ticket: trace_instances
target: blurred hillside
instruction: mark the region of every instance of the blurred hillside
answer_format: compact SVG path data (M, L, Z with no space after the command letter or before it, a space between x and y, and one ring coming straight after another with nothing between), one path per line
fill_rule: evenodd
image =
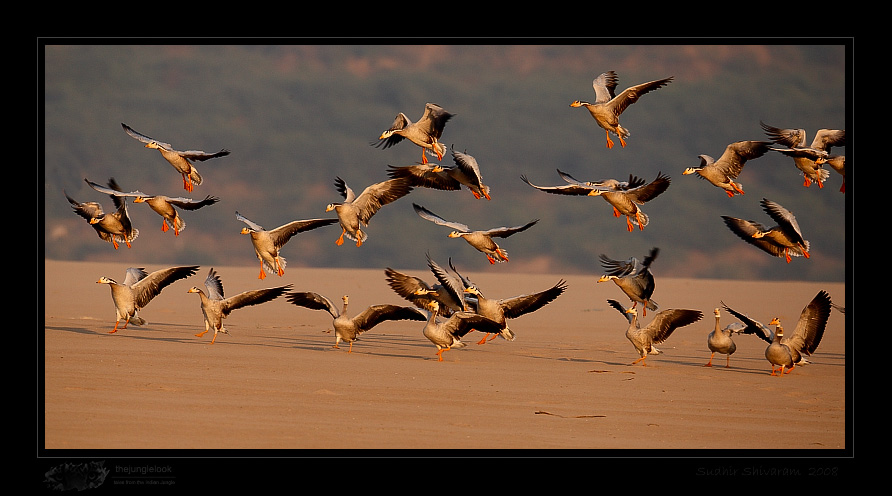
M447 124L442 141L476 157L492 190L492 201L475 200L470 193L416 189L407 197L385 207L371 220L367 244L334 246L340 228L328 227L295 236L281 251L291 269L306 266L424 269L426 251L442 264L451 256L460 270L600 273L599 253L615 258L642 257L653 245L662 248L653 270L660 276L711 278L842 281L846 274L847 200L853 193L840 194L841 177L833 171L826 188L805 188L792 160L774 152L747 164L739 178L747 195L731 199L704 180L681 174L686 167L699 165L699 153L718 157L733 140L766 139L758 123L805 128L810 141L818 128L848 128L846 80L852 57L843 44L807 46L694 45L480 46L45 46L43 202L45 257L63 260L121 261L122 269L131 264L258 265L248 238L240 234L235 210L268 229L299 219L334 216L324 211L326 204L341 200L332 182L339 175L358 193L368 185L386 179L387 165L410 165L421 160L420 148L406 141L385 151L370 146L400 111L417 121L426 102L436 102L456 116ZM221 198L219 204L183 214L187 227L178 237L161 231L161 218L145 205L130 205L131 218L141 234L131 248L114 249L72 211L62 191L81 201L100 201L108 212L112 200L87 187L84 178L103 183L113 176L124 190L200 199L209 194ZM673 179L665 194L643 206L652 224L631 234L604 199L547 195L521 182L521 174L537 185L561 185L558 168L584 181L635 175L651 181L661 170ZM811 259L796 258L789 265L741 241L723 225L721 214L772 223L758 203L765 196L793 210L811 247ZM568 107L573 100L593 100L592 79L606 69L618 72L620 90L637 83L674 75L671 85L646 95L623 114L620 121L632 132L627 148L606 149L604 134L585 109ZM512 260L494 267L462 241L445 237L450 230L419 218L412 209L413 202L475 228L519 225L538 218L536 227L500 242ZM179 149L232 150L231 156L196 164L205 181L191 193L183 191L181 176L157 153L123 133L121 122Z

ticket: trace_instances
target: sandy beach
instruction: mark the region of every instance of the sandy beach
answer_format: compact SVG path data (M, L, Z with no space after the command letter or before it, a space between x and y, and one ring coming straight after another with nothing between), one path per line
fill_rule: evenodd
M846 315L834 310L812 363L776 378L763 354L767 344L752 336L735 336L738 347L727 369L725 356L717 354L710 368L706 338L715 321L712 310L723 303L766 324L777 315L791 330L802 309L821 289L829 292L835 304L845 306L845 284L659 279L654 297L661 309L688 308L703 311L703 320L677 330L645 364L629 365L638 356L624 335L628 322L605 302L610 298L631 304L613 283L597 283L597 275L466 273L490 297L504 298L544 290L565 278L570 288L549 306L509 322L518 337L511 343L500 338L478 346L479 332L466 336L467 347L448 351L438 363L435 346L422 335L423 321L386 322L361 336L349 354L345 345L335 350L329 314L292 305L283 298L233 312L225 322L229 335L195 337L204 327L198 295L186 293L193 286L202 286L209 267L201 267L195 276L173 283L139 313L149 324L112 333L115 314L108 286L95 283L101 275L121 280L126 267L117 264L47 261L44 297L44 450L50 454L74 450L339 450L432 450L573 450L574 455L597 456L605 450L714 450L731 455L736 450L777 450L776 439L783 438L783 450L807 450L810 456L835 456L847 450ZM283 276L259 280L256 267L216 267L228 296L248 290L290 284L297 291L315 291L337 301L349 294L352 314L377 303L408 304L387 286L382 270L289 268ZM722 326L734 321L732 315L723 314ZM431 274L401 269L429 280Z

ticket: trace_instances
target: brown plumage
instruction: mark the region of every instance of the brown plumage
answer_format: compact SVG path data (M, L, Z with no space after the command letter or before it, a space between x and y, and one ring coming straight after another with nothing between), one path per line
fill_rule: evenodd
M600 196L612 206L615 217L626 216L628 232L634 231L633 224L638 225L641 231L649 222L649 217L643 212L639 206L655 198L664 192L669 187L671 180L669 176L664 175L660 172L655 180L647 184L632 175L628 183L622 183L615 180L584 183L573 179L567 173L561 173L570 184L552 187L538 186L530 182L525 176L521 176L522 180L532 187L548 193L555 194L581 196Z
M330 299L320 294L313 292L294 292L286 295L286 300L295 305L315 310L326 310L332 317L336 341L333 348L339 348L338 344L342 341L349 342L348 353L351 353L353 344L361 334L373 328L384 321L407 320L426 321L427 317L417 309L410 307L387 304L375 305L368 307L354 317L349 317L347 313L349 299L347 295L342 296L343 305L340 312Z
M622 147L626 146L625 139L630 136L630 132L619 124L619 117L626 109L630 105L636 102L644 94L662 87L670 83L674 78L670 77L632 86L622 91L619 95L615 95L615 90L618 83L618 77L614 71L609 71L601 74L593 80L592 85L596 98L594 103L577 100L571 103L570 107L585 107L601 128L605 130L607 148L612 148L614 144L609 135L612 131L619 139Z
M105 213L98 202L79 202L73 199L63 191L67 199L72 206L76 214L87 220L101 239L112 244L114 249L118 249L118 238L131 249L131 242L139 236L139 230L133 227L127 210L126 203L123 199L115 195L110 195L116 208L115 212ZM120 190L115 181L112 177L107 184L113 190Z
M641 357L632 362L633 365L639 362L646 365L644 361L649 354L661 354L662 352L653 345L664 342L678 328L694 323L702 318L702 312L696 310L680 309L669 309L658 312L650 323L642 328L638 322L636 309L632 308L626 309L618 302L614 300L607 300L609 305L621 312L628 319L629 325L626 331L626 336Z
M739 141L728 145L722 155L717 160L708 155L702 154L698 156L700 163L700 167L690 167L684 170L683 175L696 174L701 178L724 190L728 196L733 198L737 194L744 195L742 184L734 181L742 170L746 162L763 156L769 149L770 143L761 141Z
M247 291L228 298L224 297L222 281L215 270L211 268L205 280L206 293L198 287L193 287L186 292L191 293L198 293L201 301L201 307L205 323L205 330L195 336L202 337L211 329L215 330L211 345L215 342L218 333L229 334L223 325L223 320L233 311L247 306L256 305L274 300L290 289L291 285Z
M202 177L194 166L190 161L205 161L211 159L225 156L230 154L230 151L223 149L214 153L208 153L200 150L178 151L173 149L171 145L154 139L136 131L122 122L122 126L126 133L138 141L145 143L145 148L156 149L160 152L164 159L170 163L182 176L184 189L191 192L194 188L193 185L200 185L202 182Z
M803 236L795 216L788 210L776 202L763 198L760 202L764 211L778 224L769 228L755 221L726 216L722 216L725 223L732 232L748 243L776 257L784 258L787 263L791 263L791 256L802 256L809 258L810 243Z
M379 136L379 141L372 145L385 149L400 143L403 139L407 139L422 148L422 163L427 164L426 152L437 156L440 161L447 150L439 141L446 123L454 115L445 110L437 104L427 103L422 117L416 122L410 121L404 113L398 113L392 125Z
M137 312L144 307L166 287L176 281L194 275L200 266L182 266L162 269L148 273L142 268L127 268L124 280L120 283L108 277L100 277L97 283L109 285L116 311L116 322L114 328L110 333L117 333L120 321L124 321L122 329L126 329L128 324L141 325L148 324L145 320L138 316Z
M241 234L249 235L256 255L261 264L259 279L264 279L267 273L283 276L286 260L278 252L294 235L321 227L337 223L339 219L313 219L292 221L267 232L262 226L253 222L236 212L236 218L248 225L240 230Z

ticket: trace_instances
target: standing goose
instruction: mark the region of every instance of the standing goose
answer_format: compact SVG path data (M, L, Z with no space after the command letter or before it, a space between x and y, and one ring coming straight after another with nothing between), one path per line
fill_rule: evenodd
M646 316L646 309L657 310L658 304L650 298L655 290L655 279L649 268L659 253L659 249L654 246L642 262L632 256L627 261L614 260L601 253L599 257L602 267L609 272L601 277L596 282L600 283L612 280L629 298L633 303L632 308L636 307L639 302L643 305L642 316Z
M772 364L772 376L787 374L797 365L804 365L810 363L805 356L813 354L820 343L833 305L829 294L822 289L803 309L792 333L785 335L778 317L773 318L768 325L776 325L776 332L772 333L766 326L738 312L733 311L729 308L725 308L743 322L745 327L742 333L754 334L766 342L770 343L765 352L766 359Z
M454 230L447 236L451 238L462 238L470 245L479 251L485 254L491 264L508 261L507 252L498 246L492 237L506 238L514 234L524 231L537 223L538 219L532 221L522 226L493 228L488 230L471 230L469 226L461 223L448 221L419 205L413 203L413 207L419 216L436 224L449 227Z
M602 181L598 183L583 183L577 181L565 186L547 187L534 185L525 176L521 176L522 180L532 187L548 193L579 196L602 196L613 208L614 217L626 216L628 232L634 231L633 224L638 225L641 231L649 222L649 217L643 212L639 206L655 198L664 192L669 187L671 180L669 176L664 175L660 172L655 180L649 183L642 184L634 176L630 176L630 183L621 183L617 181ZM562 173L562 177L571 178L566 173ZM601 187L597 184L606 184Z
M785 145L787 149L777 148L770 149L793 158L794 164L803 174L804 178L803 186L809 187L813 181L818 183L819 188L823 188L823 183L829 178L829 172L820 166L828 160L829 152L833 146L846 146L845 130L822 129L818 130L810 146L806 146L806 133L804 129L779 128L768 125L760 121L761 126L765 132L774 143Z
M672 81L673 77L666 78L640 84L627 88L618 95L615 95L615 90L618 83L618 76L613 70L600 74L592 83L596 98L594 103L577 100L571 103L569 107L586 107L599 126L605 130L607 148L612 148L614 144L609 135L612 131L619 139L622 147L626 146L625 139L630 136L630 132L619 124L619 116L628 106L636 102L642 95L667 85Z
M163 269L148 273L142 268L127 268L123 282L119 283L108 277L101 277L96 283L109 285L116 312L116 321L114 329L108 333L117 333L120 321L124 321L122 329L126 329L128 324L145 325L146 321L138 316L137 312L144 307L167 286L176 281L194 275L200 266L182 266Z
M724 190L729 197L733 198L735 194L744 195L742 184L734 181L738 176L746 162L763 156L769 149L770 143L761 141L738 141L728 145L717 161L708 155L702 154L698 156L700 163L700 167L690 167L684 170L683 175L696 174L701 178Z
M476 297L476 313L496 322L501 328L496 332L486 331L485 335L477 344L482 344L499 336L508 341L513 341L517 335L508 327L507 319L513 319L538 310L550 303L566 291L567 283L562 279L549 289L540 292L501 299L487 299L475 284L469 284L464 291Z
M788 210L775 202L763 198L760 202L764 210L778 225L768 228L756 222L728 216L722 216L725 223L732 232L745 241L776 257L785 258L787 263L791 263L791 256L802 256L809 258L810 242L804 239L795 216Z
M137 191L127 193L110 188L104 187L85 178L86 183L97 191L120 197L133 197L133 203L145 203L154 211L162 216L162 232L166 232L172 227L176 236L185 228L185 223L175 207L190 211L199 209L205 206L212 205L220 200L209 195L205 199L198 201L180 197L175 198L159 195L150 195Z
M215 270L211 268L205 281L205 286L208 292L207 294L197 287L192 287L186 293L198 293L201 301L201 307L205 322L205 330L195 336L202 337L212 328L215 332L211 344L215 342L218 332L229 334L222 322L232 311L244 307L268 302L277 298L290 289L291 285L247 291L228 298L224 297L222 281Z
M640 327L637 317L637 312L635 308L626 309L618 302L614 300L607 300L610 305L622 313L628 320L629 326L626 332L626 336L641 356L632 363L632 366L640 361L645 365L644 361L648 354L658 354L663 353L653 345L659 344L666 340L675 329L694 323L702 318L702 312L696 310L678 309L669 309L658 312L652 321L644 328Z
M249 235L257 257L260 262L260 270L259 279L264 279L267 273L283 276L286 263L285 258L279 255L279 251L294 235L338 222L338 219L319 219L299 220L288 223L270 231L266 231L263 227L244 217L236 211L236 218L246 224L239 233Z
M145 148L155 149L159 150L164 159L168 161L182 176L183 180L184 189L190 192L194 189L193 185L200 185L202 182L202 177L190 161L203 161L231 154L229 150L223 149L214 153L208 153L198 150L180 151L174 150L170 144L156 140L138 132L123 123L121 124L127 134L141 142L145 143Z
M453 348L466 347L465 343L460 339L473 329L488 333L501 333L501 325L476 313L463 311L453 313L444 323L438 320L439 302L434 301L430 304L432 309L422 334L431 341L437 348L438 361L443 361L442 353Z
M286 296L287 300L294 305L316 310L326 310L333 318L333 325L336 337L336 341L333 348L339 348L338 344L342 341L349 342L348 354L352 352L352 345L362 333L367 331L384 321L407 320L426 321L427 317L417 309L410 307L387 304L370 306L354 317L347 317L348 295L342 296L343 306L341 312L337 309L331 300L320 294L313 292L293 292Z
M777 333L771 331L769 327L749 317L726 306L723 307L744 324L744 329L739 333L755 335L770 345L766 351L766 356L772 364L772 375L776 375L776 366L792 369L794 365L811 363L802 355L814 353L823 334L830 311L834 306L827 292L822 289L802 311L793 334L783 336L783 331L779 318L775 318L768 324L777 326ZM767 356L772 355L773 359Z
M117 196L111 195L116 208L115 212L105 213L98 202L79 202L73 199L63 191L67 199L72 206L75 213L85 219L94 229L102 240L112 243L114 249L118 249L117 238L131 248L131 242L139 236L139 230L133 227L126 207L126 202ZM115 190L119 189L114 179L110 179L108 185Z
M342 178L336 177L335 185L340 194L345 198L344 202L329 204L326 208L327 212L335 210L342 230L342 235L335 241L338 246L342 245L344 236L356 241L356 246L360 247L368 237L362 226L368 226L369 221L381 207L407 195L412 189L407 180L403 179L392 179L368 186L358 197Z
M715 328L708 334L707 341L707 345L711 353L709 362L703 366L711 367L715 353L721 353L726 355L726 368L730 368L730 357L736 350L736 344L732 338L733 333L743 332L744 326L737 322L732 323L722 328L720 325L721 316L719 307L714 309L715 321Z
M436 104L426 103L423 116L415 123L411 122L404 113L398 113L391 127L383 132L379 137L379 141L373 145L385 149L397 144L406 138L422 148L422 163L427 164L426 152L436 155L440 161L447 150L439 141L446 123L453 115Z

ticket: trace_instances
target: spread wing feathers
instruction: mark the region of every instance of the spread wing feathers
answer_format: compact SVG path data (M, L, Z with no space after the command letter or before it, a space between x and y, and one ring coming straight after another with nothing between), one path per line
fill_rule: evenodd
M762 323L750 318L745 314L739 312L732 309L722 302L722 307L743 323L745 327L738 332L742 334L752 334L769 343L773 341L774 337L774 333Z
M547 193L555 194L579 196L584 196L588 195L598 188L594 186L589 186L582 184L571 184L556 186L540 186L530 182L525 175L520 175L521 179L526 183L532 187Z
M799 319L793 331L789 336L784 336L784 343L807 355L813 354L821 341L832 306L829 294L822 289L802 311Z
M143 269L137 269L140 273L136 282L130 285L135 296L136 306L141 307L145 306L166 287L175 281L189 277L195 274L200 266L178 266L159 270L148 274ZM125 279L125 285L128 277L131 277L130 269L128 269L128 273Z
M656 258L659 252L659 248L653 247L642 263L636 257L631 257L625 261L615 260L610 258L603 254L599 255L599 259L602 266L609 276L623 277L646 271Z
M747 160L755 159L764 155L769 149L769 143L762 141L739 141L728 145L718 161L714 162L721 168L724 173L730 177L736 178L740 173ZM701 165L707 165L705 160L701 157Z
M624 192L624 196L628 197L632 201L636 203L642 204L656 197L666 191L669 186L671 181L670 177L665 175L660 172L655 180L650 183L630 189Z
M728 216L722 216L725 223L730 230L741 239L752 245L757 247L774 256L780 257L784 256L785 250L777 244L773 243L766 238L753 238L754 233L768 231L767 227L757 222Z
M227 316L231 311L248 306L255 305L271 301L282 295L291 288L291 285L247 291L224 300L223 301L222 316Z
M340 312L330 299L320 294L313 292L291 292L286 297L287 301L295 305L315 310L326 310L333 318L337 318L340 314Z
M633 316L629 313L626 312L626 308L620 303L617 301L612 299L608 299L607 301L609 305L619 311L626 319L630 324L633 320Z
M429 163L401 167L389 166L388 175L390 178L397 179L402 178L406 180L413 186L452 191L460 190L462 185L459 181L449 176L445 170L435 172L434 169L444 167L437 164Z
M171 204L182 209L191 211L199 209L205 206L211 205L218 202L219 198L209 195L204 199L197 201L187 198L180 197L172 198L166 198L166 201Z
M387 304L370 306L352 319L355 325L364 330L370 329L382 322L390 320L404 320L427 321L426 315L417 309L410 307Z
M566 183L584 186L592 188L605 188L619 190L624 190L640 186L645 184L646 180L630 174L628 181L619 181L615 179L608 179L597 181L591 181L583 182L576 179L569 174L558 169L557 170L559 175Z
M453 229L464 232L469 232L471 231L470 227L464 224L456 222L448 221L436 214L430 211L424 207L413 203L413 208L419 216L436 224L452 228Z
M428 266L435 277L444 289L445 288L456 302L463 302L464 286L461 279L457 277L454 277L432 259L428 253L427 258ZM450 260L450 267L451 265L451 258Z
M487 318L471 312L456 312L439 326L444 331L460 338L473 330L486 333L495 334L502 332L503 328L501 325Z
M347 203L352 203L358 210L360 220L366 224L382 206L390 203L408 194L412 189L408 181L404 179L391 179L368 186L360 195L355 196L355 194L340 177L336 177L336 186L339 192L344 196Z
M276 248L280 248L290 240L294 235L338 222L338 218L330 218L328 219L317 219L299 220L288 223L275 229L270 232L271 238Z
M522 295L511 298L504 299L499 302L503 309L506 318L516 318L525 314L530 313L539 309L553 301L567 289L567 283L562 279L552 287L544 291L528 295Z
M491 237L507 238L512 235L526 230L536 224L540 220L536 219L536 220L531 221L526 224L521 226L507 227L501 227L495 228L488 230L482 232Z
M790 211L779 204L770 200L763 198L760 202L764 210L791 239L802 244L806 244L795 216Z
M623 90L617 97L613 98L615 100L613 110L616 115L620 114L630 105L636 102L642 95L666 85L674 79L670 77L639 84ZM613 86L610 90L612 95L616 85L614 81Z
M205 280L205 285L209 292L208 298L212 300L222 300L224 297L224 290L222 281L215 269L211 268Z
M702 312L696 310L680 309L669 309L657 313L652 321L644 328L650 332L654 343L658 344L668 338L675 329L691 324L700 320L703 316Z
M229 150L223 149L217 152L209 153L198 150L192 150L182 151L174 150L171 144L154 139L136 131L122 122L123 129L132 137L144 143L154 143L163 148L167 151L175 153L189 160L205 161L214 158L225 156L230 154Z
M418 127L425 131L429 135L434 138L439 139L442 135L446 123L453 115L445 110L437 104L427 103L425 106L425 110L422 116L417 123Z
M63 191L67 199L72 206L75 213L81 217L89 221L91 218L103 216L104 212L100 204L96 202L79 202L73 199Z

